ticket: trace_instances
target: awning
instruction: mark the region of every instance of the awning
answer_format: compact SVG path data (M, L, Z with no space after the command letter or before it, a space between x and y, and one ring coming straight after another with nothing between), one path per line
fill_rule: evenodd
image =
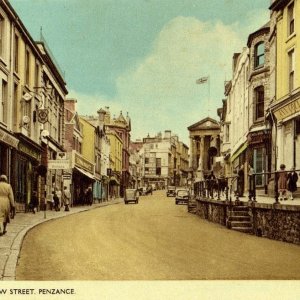
M93 180L95 180L94 177L95 176L90 173L78 167L74 167L75 170L79 172L83 175L84 175L89 178Z
M111 176L110 179L110 183L113 183L117 185L120 185L120 183L115 176Z
M247 149L248 145L249 144L245 143L237 149L231 157L230 160L232 162L241 154Z

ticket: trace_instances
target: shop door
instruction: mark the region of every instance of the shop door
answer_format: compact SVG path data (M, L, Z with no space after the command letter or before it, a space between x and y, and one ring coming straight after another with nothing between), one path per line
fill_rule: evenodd
M265 164L265 160L264 149L262 148L255 148L253 154L253 164L254 172L257 173L261 173L265 172L264 168ZM256 186L263 186L264 184L264 175L260 174L261 175L256 175Z
M19 156L18 158L17 167L17 177L16 184L15 201L18 203L26 203L27 193L27 162Z

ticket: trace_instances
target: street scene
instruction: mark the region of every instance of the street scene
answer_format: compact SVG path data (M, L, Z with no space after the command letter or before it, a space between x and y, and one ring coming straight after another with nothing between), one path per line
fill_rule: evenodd
M300 279L299 247L234 231L230 231L219 225L209 223L187 212L186 205L175 205L175 197L167 197L165 191L155 191L153 195L141 196L138 204L126 204L122 202L116 205L106 206L48 222L34 228L27 234L22 246L16 273L16 280L175 280L242 279L254 280L263 279ZM97 231L101 227L101 234Z
M106 281L223 281L282 280L292 282L299 280L300 226L300 39L299 31L300 0L221 0L217 1L205 0L85 0L1 0L0 5L0 280L20 284L33 282ZM24 293L36 294L36 290L28 288ZM46 286L37 293L48 293ZM77 294L72 288L65 293ZM23 289L11 291L23 294ZM0 289L0 295L9 291Z

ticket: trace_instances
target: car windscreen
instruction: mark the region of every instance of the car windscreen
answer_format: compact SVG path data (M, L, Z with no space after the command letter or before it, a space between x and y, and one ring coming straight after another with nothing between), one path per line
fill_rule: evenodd
M181 196L180 197L184 196L188 196L188 191L183 190L179 190L178 192L177 190L177 196Z

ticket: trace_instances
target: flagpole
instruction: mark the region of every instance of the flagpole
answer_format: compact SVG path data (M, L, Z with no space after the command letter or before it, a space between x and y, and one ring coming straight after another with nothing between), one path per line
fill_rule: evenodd
M210 117L210 77L208 74L208 117Z
M208 83L208 94L207 103L208 117L210 114L210 77L209 75L205 77L202 77L197 80L196 81L197 84L201 84Z

